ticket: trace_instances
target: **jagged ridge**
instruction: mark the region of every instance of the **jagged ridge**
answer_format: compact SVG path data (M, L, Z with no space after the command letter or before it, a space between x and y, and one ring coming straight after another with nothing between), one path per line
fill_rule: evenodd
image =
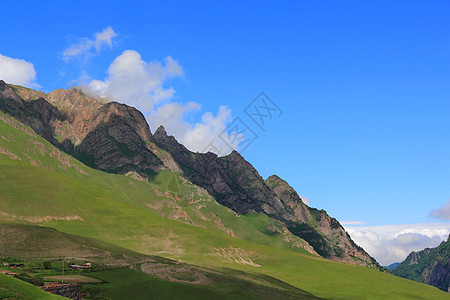
M163 168L179 171L192 182L204 188L221 204L240 214L255 212L263 213L284 223L289 231L309 242L320 255L327 258L363 265L379 267L378 263L363 250L354 243L336 219L329 217L325 211L307 207L292 187L276 176L271 176L265 181L253 167L236 150L223 158L211 153L202 154L189 151L172 136L168 136L162 126L152 135L143 115L134 108L114 102L105 103L87 96L76 88L65 90L61 89L47 94L16 86L9 86L0 80L0 109L19 119L53 144L90 166L108 172L122 174L129 174L144 181Z
M292 187L276 176L271 176L265 181L253 167L236 150L224 157L219 157L212 153L193 153L177 142L173 136L168 136L165 130L161 125L156 131L153 137L157 145L169 152L189 179L194 183L204 188L221 204L240 214L245 214L251 212L259 212L283 222L292 233L307 241L321 256L331 259L380 268L378 263L360 247L355 244L337 220L331 217L323 210L319 210L306 206Z
M122 174L131 173L141 178L149 176L163 168L163 164L155 154L148 149L146 142L152 139L150 129L141 112L132 107L114 102L104 103L83 94L80 90L73 88L67 90L59 89L47 95L17 86L10 86L0 80L0 109L20 120L57 147L72 155L87 165L108 172Z
M424 283L434 286L446 292L450 292L450 234L447 241L443 241L437 248L427 248L421 251L416 252L414 251L409 254L407 258L394 269L393 273L398 276Z

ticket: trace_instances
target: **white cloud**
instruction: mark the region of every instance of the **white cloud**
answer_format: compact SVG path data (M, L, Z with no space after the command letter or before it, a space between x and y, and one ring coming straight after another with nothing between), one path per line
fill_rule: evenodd
M306 197L304 197L300 195L301 200L302 198L303 203L305 203L307 205L311 204L310 203L310 199Z
M40 86L35 82L36 78L36 72L32 63L26 61L22 59L17 59L8 57L0 54L0 78L6 82L11 84L15 84L35 88Z
M126 50L113 61L108 69L107 78L103 80L92 80L81 87L86 91L108 99L134 106L144 113L153 131L162 124L168 133L174 136L191 151L212 151L224 155L232 150L218 137L226 127L226 123L231 120L231 110L224 106L220 107L216 115L209 112L203 114L200 121L193 124L186 121L187 116L201 110L201 105L195 102L181 103L172 101L175 91L172 87L166 87L168 79L183 76L183 68L170 56L166 57L163 62L145 62L137 51L131 50ZM208 146L211 142L215 145L216 151ZM232 146L236 148L237 144Z
M96 50L98 51L105 45L111 47L112 47L112 39L118 35L114 32L114 31L111 26L110 26L106 28L100 33L96 33L95 36L94 45Z
M93 55L97 53L105 47L112 47L112 39L118 35L114 31L110 25L101 32L95 34L93 39L83 38L77 43L70 46L63 52L63 60L67 61L73 57L77 57L86 60Z
M446 220L450 221L450 198L443 206L437 209L431 211L429 216L433 218L442 220Z
M183 71L181 67L173 58L169 56L164 59L164 64L159 62L145 62L137 51L131 50L126 50L114 60L108 69L108 77L104 80L93 80L88 83L88 89L102 97L106 97L119 102L124 102L130 105L137 107L145 112L152 111L155 105L171 98L175 92L173 88L165 88L164 85L168 79L182 75Z
M362 247L371 255L376 258L381 265L388 265L395 262L400 262L404 260L410 252L421 250L428 247L435 247L444 240L446 240L450 231L450 223L421 223L419 224L393 225L373 226L358 226L352 227L348 225L344 225L345 228L355 242Z
M216 116L209 112L203 114L200 122L193 124L186 122L183 117L191 112L200 110L200 105L192 101L186 105L179 103L169 103L159 107L147 117L151 127L155 128L163 124L167 132L175 136L177 140L187 147L191 151L205 152L210 151L220 155L228 154L232 150L218 137L225 130L227 122L231 120L231 110L224 106L220 106ZM216 149L209 147L212 142ZM237 145L232 149L236 149Z

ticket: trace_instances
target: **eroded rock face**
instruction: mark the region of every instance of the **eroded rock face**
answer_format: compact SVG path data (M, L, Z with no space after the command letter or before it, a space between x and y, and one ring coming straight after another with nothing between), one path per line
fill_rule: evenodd
M284 205L285 209L286 219L296 222L300 222L309 223L312 218L309 208L303 201L296 191L285 181L280 178L276 175L272 175L265 180L266 185L270 187L280 199Z
M72 155L87 165L104 171L121 174L133 172L141 176L148 177L163 168L163 164L153 152L148 149L147 144L153 139L148 125L142 113L132 107L114 102L105 103L85 95L79 90L73 87L68 90L59 89L46 95L39 92L34 93L27 89L16 86L12 87L0 81L0 109L19 119L57 147ZM19 95L23 95L27 99L22 99ZM38 95L43 97L35 99Z
M446 259L448 260L443 262L439 261L437 263L432 270L428 281L428 284L439 288L445 291L450 292L450 259Z
M15 89L4 82L5 81L0 80L0 109L4 112L9 114L20 120L22 122L33 129L36 133L42 136L50 142L55 145L61 146L61 143L57 141L53 133L54 128L53 124L56 122L64 122L65 118L63 114L58 109L54 107L43 98L39 98L33 101L25 101L16 93Z
M450 234L448 239L435 248L427 248L423 250L411 252L405 260L396 267L392 272L396 275L405 278L428 284L436 287L446 292L450 292Z
M212 153L193 153L177 142L175 138L167 134L162 126L157 129L153 137L156 145L170 153L189 180L205 189L221 204L240 214L255 212L263 213L284 223L291 232L309 243L317 253L326 258L358 264L379 267L375 260L368 255L365 251L354 243L336 219L332 218L324 211L308 207L301 199L294 189L288 185L285 181L274 175L265 180L258 173L236 150L224 157L219 157Z
M324 211L308 207L288 183L276 176L271 176L265 181L259 174L236 150L223 158L211 153L202 154L191 152L166 133L163 127L158 128L153 136L143 115L134 108L114 102L106 102L89 97L76 88L57 90L49 94L45 94L16 86L12 87L0 80L0 109L19 119L53 144L91 167L108 172L129 175L144 181L163 168L167 168L183 175L195 184L205 189L221 204L240 214L255 212L263 213L281 222L287 230L308 242L318 254L326 258L358 264L378 267L377 263L361 248L354 243L336 219L332 218Z
M148 126L143 115L134 108L114 102L110 102L101 106L96 110L95 119L96 126L91 129L76 148L76 156L80 158L85 162L94 167L109 172L123 174L133 171L143 176L150 176L152 172L157 172L163 167L162 162L157 158L155 154L148 149L147 143L152 137ZM83 122L74 122L76 125Z
M364 265L371 265L375 263L374 259L369 256L362 248L356 245L344 229L336 219L329 216L326 211L308 207L303 201L296 191L285 181L275 175L271 175L265 182L275 193L281 201L284 208L278 218L284 221L292 232L308 241L309 244L313 245L316 251L323 256L332 259Z
M238 153L234 151L228 156L219 158L216 154L210 153L193 153L177 142L174 137L167 135L162 126L157 129L154 135L155 144L161 148L169 152L188 178L195 184L199 185L204 188L220 203L242 214L250 212L263 212L265 211L261 204L256 200L265 198L270 199L276 198L273 192L264 184L264 180L260 177L256 170ZM274 203L266 202L266 208L267 212L276 210L279 206L275 199Z

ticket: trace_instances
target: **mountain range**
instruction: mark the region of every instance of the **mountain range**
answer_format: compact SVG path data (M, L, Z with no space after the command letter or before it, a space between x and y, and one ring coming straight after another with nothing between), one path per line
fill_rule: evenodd
M91 274L103 283L94 289L86 285L86 293L95 298L127 299L131 290L137 300L148 296L184 299L185 295L194 295L198 298L247 299L266 297L277 299L333 298L390 298L445 299L446 294L431 287L391 275L360 247L355 244L339 222L324 211L307 206L299 195L286 181L275 175L264 179L236 150L223 158L211 153L193 153L182 145L161 126L152 133L142 113L126 105L89 96L77 88L60 89L47 94L0 81L0 259L25 261L37 265L49 262L55 264L54 273L61 266L56 262L63 256L76 261L90 261L107 269ZM42 280L41 275L24 271L22 276L31 282ZM0 293L3 278L0 273Z
M238 214L253 212L263 213L272 218L281 221L291 233L303 239L321 256L330 259L380 268L377 262L360 247L356 245L337 220L329 216L325 211L308 207L289 184L275 175L264 180L253 167L236 151L222 158L212 153L194 153L188 150L173 137L168 135L162 125L152 134L144 116L137 109L115 102L104 103L84 94L78 89L74 87L68 90L60 89L47 94L16 86L10 86L0 81L0 109L20 120L55 146L89 166L105 172L128 175L141 180L147 180L157 172L165 168L183 175L193 183L205 189L221 204L231 209Z

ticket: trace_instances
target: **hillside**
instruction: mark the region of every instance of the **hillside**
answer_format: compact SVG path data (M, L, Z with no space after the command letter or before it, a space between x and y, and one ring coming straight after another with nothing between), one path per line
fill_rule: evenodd
M15 222L7 222L3 221L0 225L0 249L1 257L6 258L20 258L25 259L42 258L59 258L64 257L68 258L89 259L104 264L108 264L116 266L121 265L129 265L140 262L147 262L151 259L146 255L141 254L122 247L115 246L105 242L61 232L53 228L31 224L27 224Z
M240 215L252 212L261 213L282 223L283 230L301 238L305 249L329 259L378 268L379 264L362 249L355 244L336 219L330 217L325 211L307 207L295 191L284 181L276 176L265 181L252 166L236 150L223 158L211 153L203 154L190 152L172 137L167 135L163 127L158 128L153 136L143 115L134 108L114 102L105 103L101 100L88 97L76 88L66 90L60 89L47 94L18 86L10 86L0 81L0 109L25 123L55 146L78 159L88 166L111 173L125 174L143 181L151 180L160 171L165 169L178 173L182 177L203 188L218 202Z
M0 112L0 217L4 222L42 225L70 234L105 242L147 255L162 256L215 270L231 270L233 278L239 277L242 271L259 276L269 276L319 297L343 299L350 298L375 298L445 299L447 295L431 287L400 278L365 267L335 262L318 257L305 241L287 231L282 222L270 218L264 213L251 212L241 215L219 204L203 189L192 184L182 176L169 170L162 170L146 181L139 180L123 175L110 174L87 167L72 157L60 151L29 128L6 114Z
M450 234L448 239L435 248L427 248L423 250L415 252L411 252L405 260L396 267L393 271L394 274L401 277L425 283L436 287L446 292L450 292Z
M387 268L387 269L392 271L393 270L401 263L393 263L385 267Z
M177 142L173 136L168 136L162 126L155 131L154 138L156 145L170 153L189 180L205 189L221 204L240 214L246 214L250 212L259 212L283 223L290 232L308 242L319 255L329 259L379 268L379 264L362 249L355 244L336 219L329 217L325 211L312 208L305 205L294 189L286 182L274 175L265 180L260 176L256 169L236 151L224 157L219 157L212 153L193 153Z
M215 298L224 299L231 297L238 299L250 299L259 294L270 295L275 299L315 299L313 295L268 276L258 276L242 272L238 274L228 271L211 270L171 260L157 256L151 256L145 255L90 238L86 238L61 232L48 227L15 223L0 223L0 252L3 259L25 262L26 268L13 271L25 274L20 277L54 278L61 279L62 256L66 262L74 261L82 263L87 261L98 267L82 273L88 283L94 278L99 279L101 283L96 283L96 296L107 295L113 299L117 299L114 293L121 294L123 300L129 291L127 287L139 284L135 289L134 293L139 295L149 294L159 299L167 297L176 299L183 295L200 295L201 299ZM80 273L69 270L66 263L66 267L64 280L69 282L71 277L80 278ZM51 269L42 269L44 262L58 267ZM124 276L128 276L128 280L123 280ZM32 269L32 264L39 268Z
M33 300L37 299L48 300L46 299L52 300L63 299L65 298L59 296L50 294L38 288L33 285L11 277L4 274L0 273L0 299L16 300Z

